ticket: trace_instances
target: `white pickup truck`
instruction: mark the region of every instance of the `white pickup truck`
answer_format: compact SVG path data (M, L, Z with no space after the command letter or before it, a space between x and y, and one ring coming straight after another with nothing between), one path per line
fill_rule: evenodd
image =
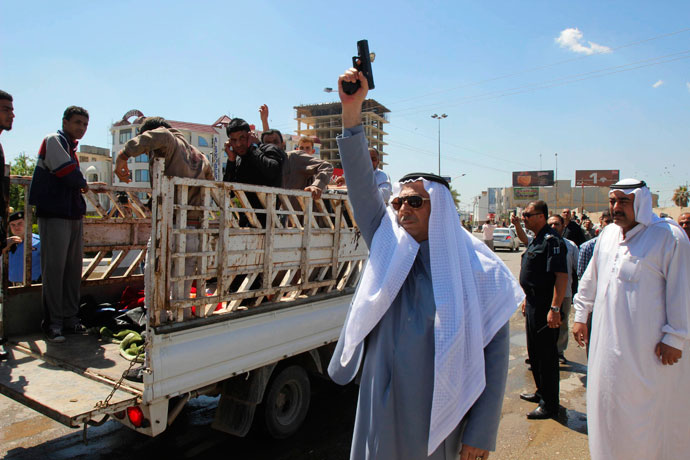
M84 251L92 260L82 274L82 296L91 295L99 302L115 302L126 286L144 289L144 274L135 274L143 259L154 268L147 283L147 315L143 383L132 382L121 377L132 363L120 356L119 346L93 335L71 336L62 344L47 343L39 329L41 318L41 285L31 283L31 250L26 253L24 282L9 286L5 269L0 332L7 340L8 359L0 363L0 392L72 428L99 425L110 417L139 432L155 437L165 430L189 399L201 395L221 395L212 427L240 436L247 434L256 412L272 437L287 437L299 428L309 407L310 389L308 372L324 374L367 254L345 194L327 193L315 202L307 192L163 176L163 159L154 159L152 189L95 185L86 197L98 215L84 218ZM133 210L123 210L115 197L115 191L127 191ZM186 250L187 238L179 236L198 234L199 246L195 253ZM121 276L113 275L131 250L137 254ZM187 205L190 189L202 193L203 206ZM197 258L196 273L185 276L184 259ZM102 204L104 195L124 217L112 217ZM184 291L184 281L196 283L196 296ZM204 216L189 226L187 214L191 212ZM120 251L99 273L96 268L103 265L112 251ZM251 207L251 193L260 199L261 209ZM29 179L11 180L28 190ZM151 196L151 211L141 203ZM27 223L31 221L31 208L25 207ZM240 217L250 224L241 228ZM149 238L152 250L146 251Z

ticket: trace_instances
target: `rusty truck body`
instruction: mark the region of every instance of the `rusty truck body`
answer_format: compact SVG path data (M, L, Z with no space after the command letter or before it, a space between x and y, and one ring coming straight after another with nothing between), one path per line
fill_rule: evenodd
M165 176L163 160L156 158L152 167L152 188L95 186L85 195L96 215L84 217L84 251L87 256L82 278L82 296L89 295L99 302L116 302L124 287L146 288L146 329L143 358L143 383L121 378L133 363L121 357L119 345L102 340L97 335L71 336L62 345L47 342L41 332L41 284L31 283L31 251L26 251L24 281L9 285L5 268L0 330L7 341L8 359L0 364L0 392L68 426L86 428L112 418L146 435L155 436L164 431L189 399L201 395L220 395L213 427L240 436L248 432L258 408L270 434L276 437L288 436L300 426L309 404L309 372L324 374L367 254L345 194L325 193L315 201L308 192ZM114 195L118 191L128 193L131 210L124 210ZM202 197L202 206L188 205L190 189ZM28 190L30 179L12 178L12 183ZM183 263L194 258L196 269L190 274ZM146 260L148 278L137 268ZM32 209L25 205L26 221L31 222ZM196 295L184 288L194 282ZM113 203L109 211L103 203ZM144 204L150 196L150 209Z

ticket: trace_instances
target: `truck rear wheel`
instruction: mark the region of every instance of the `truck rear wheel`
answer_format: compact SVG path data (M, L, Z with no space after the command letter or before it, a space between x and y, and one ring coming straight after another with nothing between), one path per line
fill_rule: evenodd
M265 428L273 438L280 439L288 437L297 431L305 419L310 403L310 384L308 375L302 367L294 365L281 370L271 381L263 403L263 413Z

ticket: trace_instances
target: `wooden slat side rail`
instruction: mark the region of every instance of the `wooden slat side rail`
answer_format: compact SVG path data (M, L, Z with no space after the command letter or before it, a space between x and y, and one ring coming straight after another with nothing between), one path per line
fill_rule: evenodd
M174 216L174 222L168 222L168 231L161 231L161 239L152 241L158 264L153 281L156 291L149 309L150 325L155 326L172 322L181 322L211 315L230 314L235 311L251 309L268 302L288 305L290 301L323 292L336 292L351 288L359 277L361 264L367 256L367 250L354 221L346 195L339 193L324 193L320 200L313 200L309 192L235 183L229 183L160 176L160 181L154 180L154 216ZM189 186L201 189L202 203L189 204L187 200ZM195 225L182 225L191 221L186 215L191 212L205 216ZM196 260L194 273L185 273L184 260ZM196 288L186 293L185 282L194 282ZM162 241L165 234L176 242ZM166 192L157 194L157 186Z

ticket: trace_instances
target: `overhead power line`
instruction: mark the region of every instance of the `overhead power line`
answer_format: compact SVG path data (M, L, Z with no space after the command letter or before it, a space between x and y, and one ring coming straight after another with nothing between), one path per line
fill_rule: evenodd
M589 55L580 56L547 64L540 65L522 70L501 75L453 87L440 90L387 103L388 106L394 106L401 103L424 98L435 95L450 92L469 87L476 86L486 83L526 74L553 67L589 58L596 55L605 54L618 50L683 33L690 32L690 28L685 28L676 31L632 42L612 48L608 51L602 51L593 53Z

